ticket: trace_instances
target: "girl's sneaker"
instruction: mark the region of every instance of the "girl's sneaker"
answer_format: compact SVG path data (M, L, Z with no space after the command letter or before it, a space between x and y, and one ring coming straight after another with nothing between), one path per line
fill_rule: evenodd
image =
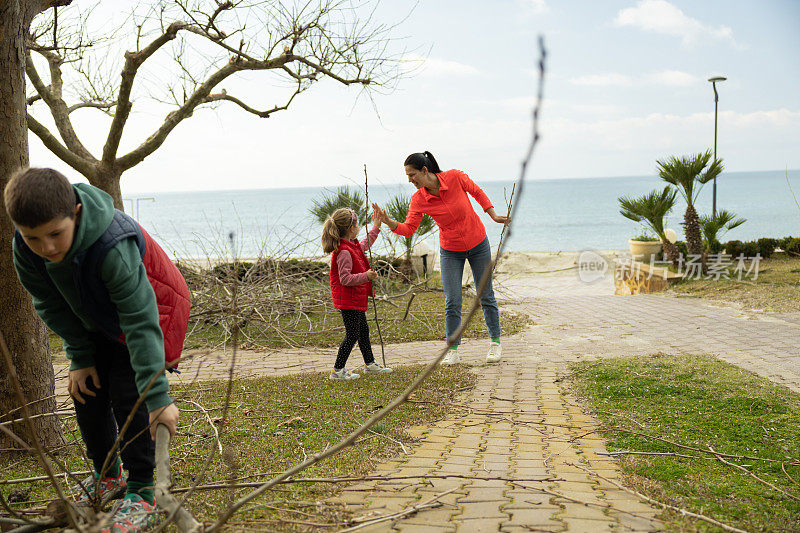
M118 477L105 477L98 479L97 474L93 473L78 484L71 487L70 492L76 504L89 506L93 504L96 498L99 499L99 506L102 507L112 500L123 497L126 491L127 484L120 467Z
M137 493L126 494L125 498L115 505L110 514L111 523L106 527L100 530L103 533L134 533L145 531L158 523L159 519L156 505L149 503L143 499Z
M371 373L390 373L393 371L392 368L381 366L378 362L373 362L365 366L366 372Z
M354 380L359 378L360 376L359 374L351 372L351 371L345 368L344 369L332 371L328 378L331 380Z

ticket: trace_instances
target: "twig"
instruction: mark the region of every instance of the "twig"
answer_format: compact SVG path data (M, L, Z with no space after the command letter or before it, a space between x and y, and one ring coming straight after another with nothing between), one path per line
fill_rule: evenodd
M800 210L800 204L792 189L788 174L788 165L787 165L785 173L786 180L791 194L799 210Z
M347 529L341 530L341 533L353 531L374 525L383 522L400 518L412 514L414 514L423 509L438 507L442 505L438 500L440 498L457 490L457 487L435 495L424 502L414 505L396 513L372 519Z
M365 481L391 481L414 480L422 478L427 479L457 479L513 482L547 482L560 481L561 478L549 476L544 477L521 478L502 476L484 476L453 474L427 474L422 475L377 476L329 477L294 478L283 480L278 484L311 483L329 483L333 484L344 483L351 483ZM234 482L232 483L215 483L195 486L195 490L214 490L261 487L264 482ZM171 493L181 493L189 491L191 487L173 488ZM367 439L375 438L371 434Z
M373 305L376 326L379 337L381 349L382 363L385 368L386 365L385 352L384 343L380 326L380 322L378 318L378 313L373 288L371 296L371 300ZM367 209L369 209L368 177L366 164L364 164L365 186L365 200L367 205ZM368 248L370 263L372 263L372 255L371 244ZM369 240L369 219L366 223L367 237Z
M412 303L416 295L416 293L411 293L411 296L408 301L407 304L405 312L401 321L405 321L407 319L410 309Z
M680 448L688 449L704 453L710 453L728 458L754 460L769 462L784 463L778 460L760 457L747 456L743 456L713 452L702 448L694 447L677 443L664 438L630 430L626 428L614 427L606 427L601 429L612 431L624 432L643 437L664 442ZM800 462L795 461L785 463L795 466L800 466Z
M598 455L614 456L623 455L637 455L660 456L672 456L684 458L699 459L712 460L712 458L703 457L670 452L654 452L632 451L617 451L611 452L597 451Z
M156 481L155 488L155 497L159 506L169 513L169 519L174 521L180 530L185 533L191 533L200 531L201 525L182 505L169 491L171 480L169 458L169 450L170 434L168 428L162 424L158 424L156 431L156 449L155 453L156 467L155 477Z
M578 464L570 463L569 464L612 484L625 491L661 508L666 508L677 512L684 516L686 516L701 520L731 532L736 533L748 533L747 531L725 524L707 516L692 512L686 509L664 503L646 496L634 490L628 488L615 481L593 471Z
M789 475L785 468L785 463L781 463L781 468L783 472L790 481L795 484L798 484L798 482Z
M408 451L402 442L396 439L392 438L387 435L380 433L374 431L370 429L369 432L376 435L384 438L388 440L397 444L399 444L402 449L404 454L408 455Z
M5 480L0 480L0 485L8 485L25 483L39 481L50 480L49 476L37 476L35 477L21 478L17 479ZM69 473L60 474L56 474L56 476L65 476L65 480L68 475L77 476L87 475L93 472L88 470L86 471L80 471Z
M217 430L215 425L207 410L203 406L197 402L190 400L186 398L183 398L182 401L196 405L203 413L208 421L208 422L214 433L218 451L219 451L220 455L223 453L223 449L218 430Z
M76 513L72 505L67 499L54 473L36 433L32 420L30 419L31 415L26 402L15 367L2 332L0 332L0 349L4 357L7 368L8 376L8 380L14 385L14 392L18 401L22 407L22 414L27 424L37 457L42 465L53 487L61 500L65 502L65 506L66 514L70 522L77 530L82 532L84 528L77 522Z
M769 482L761 478L740 465L727 461L713 450L710 446L709 449L715 456L718 460L725 464L741 470L758 481L774 490L783 494L796 501L800 501L800 497L794 495L789 493Z

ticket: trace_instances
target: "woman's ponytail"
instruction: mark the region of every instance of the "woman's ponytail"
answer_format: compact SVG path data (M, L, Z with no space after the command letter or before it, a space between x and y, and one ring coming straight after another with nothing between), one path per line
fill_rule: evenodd
M429 171L435 174L441 173L442 171L432 153L428 151L423 152L430 165L427 165Z
M411 166L417 170L422 170L423 167L426 167L428 171L437 174L442 172L436 160L431 152L426 151L421 153L414 153L408 156L404 162L404 166Z

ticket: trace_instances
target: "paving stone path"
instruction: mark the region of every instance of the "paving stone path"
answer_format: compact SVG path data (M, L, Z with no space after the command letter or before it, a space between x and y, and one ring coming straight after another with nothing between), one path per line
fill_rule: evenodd
M361 531L649 531L659 529L658 511L606 480L619 481L619 471L613 460L603 454L603 440L593 431L595 424L557 377L566 374L569 361L663 352L712 354L800 392L800 314L757 313L696 299L659 295L613 296L607 283L591 286L565 276L549 282L510 279L499 289L503 307L528 313L535 323L523 333L503 340L504 360L497 365L484 365L486 341L466 340L459 349L464 363L476 366L477 386L464 397L451 416L430 427L411 430L421 441L405 455L379 465L377 470L385 479L348 486L335 500L365 519L386 517L435 500L443 504L368 526ZM240 351L235 375L240 377L329 370L335 356L335 349L321 349L312 353L302 350L282 350L271 353ZM229 358L197 352L182 365L183 373L169 377L173 382L228 378ZM428 362L442 345L438 342L417 342L386 347L386 360L392 365ZM350 362L355 366L360 356L355 349ZM65 375L64 365L56 365L58 375Z

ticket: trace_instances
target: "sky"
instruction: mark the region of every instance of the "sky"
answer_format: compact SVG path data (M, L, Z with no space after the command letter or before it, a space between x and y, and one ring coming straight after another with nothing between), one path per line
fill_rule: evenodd
M537 39L542 35L547 49L547 68L539 145L528 176L531 180L654 175L656 159L714 149L714 94L708 78L717 74L728 78L717 85L719 94L717 153L729 171L800 169L800 2L795 0L602 0L420 0L416 2L386 0L375 9L374 21L393 26L392 53L404 53L406 73L392 91L374 92L369 99L360 88L323 80L295 99L289 109L263 120L228 103L197 111L174 130L161 149L122 176L123 195L155 192L363 184L365 164L372 184L404 182L403 161L412 152L431 150L443 169L459 168L478 181L515 179L529 139L536 81ZM136 98L122 142L123 152L139 144L162 122L169 109L150 98L168 78L180 76L165 58L157 58L137 77ZM248 73L220 85L255 108L268 108L286 99L289 86L264 73ZM108 126L108 117L88 108L73 114L77 131L89 150L99 157ZM31 134L31 165L62 168L74 182L80 176L56 158ZM101 4L92 15L107 23L137 2L119 1ZM122 49L106 48L113 79L118 79ZM33 108L33 116L48 124L46 108L40 101ZM135 34L127 29L120 39L129 45Z

